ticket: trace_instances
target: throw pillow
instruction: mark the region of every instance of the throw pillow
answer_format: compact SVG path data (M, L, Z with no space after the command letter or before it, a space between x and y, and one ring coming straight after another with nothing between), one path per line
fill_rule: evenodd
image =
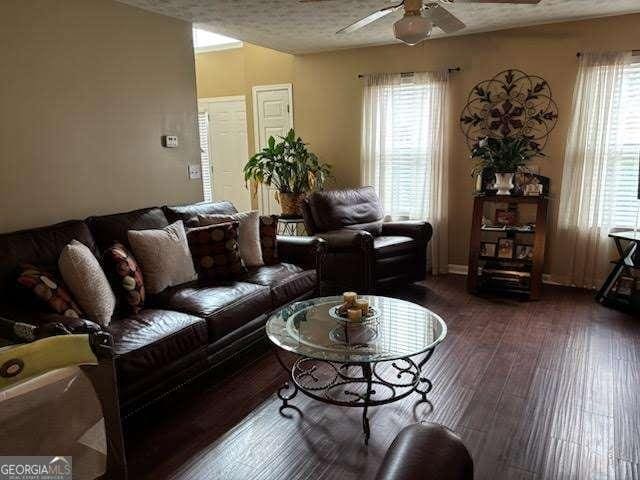
M259 219L259 215L258 211L248 211L231 215L215 214L198 215L198 222L200 226L212 225L231 222L235 221L239 222L238 237L240 255L244 263L248 267L258 267L264 265L260 240Z
M32 291L34 295L48 306L51 311L65 316L77 318L82 316L83 313L79 306L75 303L63 282L50 273L36 266L26 264L21 266L17 281L19 285Z
M140 264L144 279L145 291L150 294L157 294L169 287L197 279L182 220L178 221L161 229L155 230L128 230L128 239L135 257Z
M87 318L105 327L109 324L115 310L116 298L104 273L97 259L89 248L77 240L74 240L63 249L58 261L59 270L63 279L86 314Z
M121 309L129 313L136 314L140 312L144 306L145 298L145 292L142 272L136 260L130 252L120 243L116 242L104 252L103 259L103 264L108 277L115 288L115 292L120 301Z
M238 232L239 226L238 222L227 223L190 229L187 235L194 262L200 278L214 280L227 280L239 277L242 273L246 273L246 269L242 262L238 242Z
M271 215L269 216L261 216L259 220L260 222L260 238L263 260L265 265L271 265L279 263L276 235L277 235L277 231L278 215Z

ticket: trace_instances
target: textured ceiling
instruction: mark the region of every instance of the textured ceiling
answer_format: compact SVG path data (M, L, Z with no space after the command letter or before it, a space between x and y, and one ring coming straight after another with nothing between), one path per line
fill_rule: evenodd
M301 53L397 42L392 34L392 23L402 16L400 10L352 34L335 35L337 30L374 11L391 4L385 0L331 0L315 3L300 3L296 0L118 0L124 3L162 14L193 22L209 30L252 43L291 53ZM543 0L537 5L479 4L462 3L451 5L442 3L466 24L467 28L460 31L457 35L546 23L640 12L640 0ZM436 28L432 37L445 36Z

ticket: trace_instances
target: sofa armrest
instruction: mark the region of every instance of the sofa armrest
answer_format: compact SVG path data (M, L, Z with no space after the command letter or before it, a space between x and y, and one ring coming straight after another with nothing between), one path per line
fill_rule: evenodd
M382 235L397 236L405 236L410 237L419 242L424 242L425 244L431 239L433 231L431 224L425 221L403 221L399 222L387 222L382 224Z
M362 230L336 230L318 234L318 236L327 242L327 250L332 253L339 252L353 252L357 251L368 253L373 252L373 236L369 232Z
M393 441L383 460L375 480L409 480L433 478L443 480L473 480L473 461L467 449L458 436L445 427L433 423L409 425L402 430Z
M309 269L318 267L319 261L326 247L326 242L320 238L307 236L277 236L277 241L278 255L281 261L302 266Z
M39 324L36 329L36 336L40 338L48 336L66 334L89 334L99 332L102 330L99 325L92 321L80 318L69 317L57 314L43 314L39 319Z

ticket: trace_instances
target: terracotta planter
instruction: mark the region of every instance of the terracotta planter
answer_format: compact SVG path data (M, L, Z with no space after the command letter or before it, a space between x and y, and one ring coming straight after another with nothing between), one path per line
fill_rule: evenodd
M302 203L306 195L302 194L286 193L278 192L278 197L282 212L282 215L286 217L298 217L302 216Z

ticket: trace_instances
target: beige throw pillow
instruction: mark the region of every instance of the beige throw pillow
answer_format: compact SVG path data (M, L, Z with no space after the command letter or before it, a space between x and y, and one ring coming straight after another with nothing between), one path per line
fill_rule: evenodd
M156 294L169 287L191 281L197 278L187 240L183 222L178 221L162 229L154 230L128 230L128 239L135 258L141 266L146 291L150 294Z
M98 261L90 249L77 240L74 240L64 248L59 258L58 264L61 275L65 283L71 291L74 298L89 319L105 327L110 323L116 304L116 298L104 273Z
M259 211L248 211L231 215L219 214L198 214L198 220L200 227L235 221L239 221L239 229L238 238L240 255L244 263L248 267L258 267L264 265L260 240L259 221Z

